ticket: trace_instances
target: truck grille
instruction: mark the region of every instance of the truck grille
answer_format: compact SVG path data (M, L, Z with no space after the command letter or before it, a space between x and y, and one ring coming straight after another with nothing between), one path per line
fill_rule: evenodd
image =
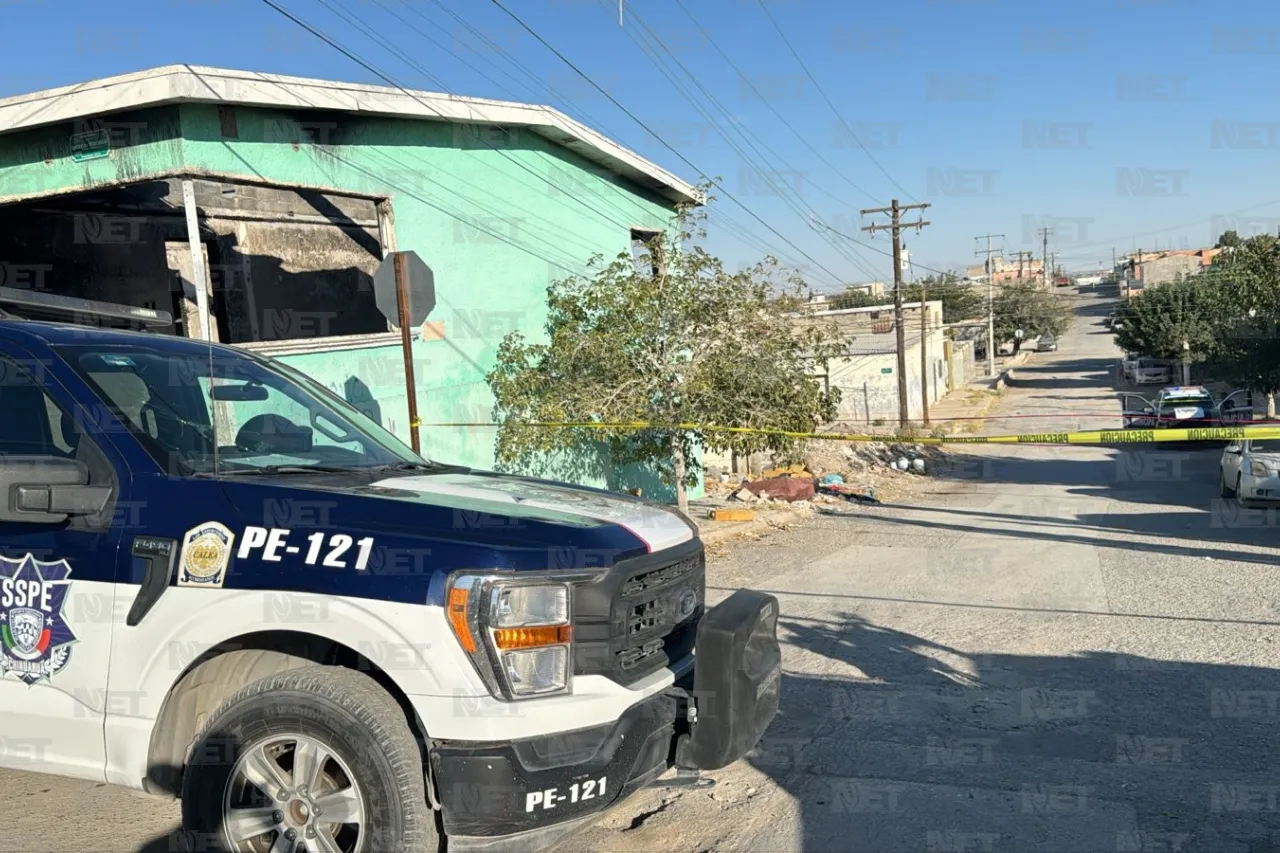
M574 599L575 674L600 674L626 686L688 655L694 647L697 624L705 602L705 556L700 542L693 540L690 545L671 550L671 554L652 555L615 565L601 580L576 587Z

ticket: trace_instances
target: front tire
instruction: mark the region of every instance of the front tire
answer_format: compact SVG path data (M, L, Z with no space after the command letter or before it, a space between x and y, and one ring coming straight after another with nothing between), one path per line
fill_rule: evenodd
M216 853L366 853L435 851L439 845L433 813L427 804L422 753L399 705L374 680L363 674L339 667L309 666L273 675L245 687L214 712L200 733L185 772L182 792L183 836Z
M1227 483L1226 479L1225 472L1220 470L1220 496L1224 499L1234 498L1236 495L1236 491L1231 488Z

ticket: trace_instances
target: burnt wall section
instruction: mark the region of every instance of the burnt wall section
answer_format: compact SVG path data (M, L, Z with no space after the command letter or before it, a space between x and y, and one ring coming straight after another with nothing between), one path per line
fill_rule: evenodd
M220 342L234 343L306 339L385 332L390 328L373 301L372 276L381 258L376 206L372 200L311 191L196 180L194 190ZM185 247L188 239L180 180L171 179L105 191L0 207L0 285L169 311L178 323L156 331L185 335L182 284L172 261L174 247Z
M320 192L195 181L195 200L214 239L210 247L212 283L224 310L229 342L293 340L386 332L390 328L373 301L372 276L382 258L375 201Z

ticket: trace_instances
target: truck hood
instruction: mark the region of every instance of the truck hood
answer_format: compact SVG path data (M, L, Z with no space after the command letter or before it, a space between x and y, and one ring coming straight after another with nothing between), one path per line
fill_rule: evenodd
M644 543L651 553L689 541L695 535L691 524L673 510L637 499L566 484L489 474L446 473L397 476L375 481L361 490L364 494L459 510L573 525L592 524L614 524L627 530Z

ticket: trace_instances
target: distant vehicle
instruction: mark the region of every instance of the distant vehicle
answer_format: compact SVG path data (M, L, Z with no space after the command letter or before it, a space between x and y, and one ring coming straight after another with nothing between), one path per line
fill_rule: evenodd
M1241 505L1251 501L1280 501L1280 440L1273 439L1243 440L1229 444L1224 450L1220 465L1220 490L1223 498L1235 498Z
M1123 427L1128 428L1206 428L1252 420L1252 407L1236 405L1234 398L1245 391L1238 391L1218 402L1210 391L1201 386L1173 386L1162 389L1153 401L1138 394L1123 394Z
M1142 357L1135 361L1132 368L1130 380L1133 384L1142 385L1149 385L1153 384L1162 385L1171 381L1173 364L1164 360Z
M1054 287L1060 287L1069 286L1071 283L1071 279L1066 276L1059 276L1054 279Z
M1120 363L1122 378L1127 382L1133 383L1133 372L1140 357L1137 353L1125 353Z
M1038 352L1053 352L1057 351L1057 343L1055 338L1051 335L1043 335L1038 339L1036 348Z

